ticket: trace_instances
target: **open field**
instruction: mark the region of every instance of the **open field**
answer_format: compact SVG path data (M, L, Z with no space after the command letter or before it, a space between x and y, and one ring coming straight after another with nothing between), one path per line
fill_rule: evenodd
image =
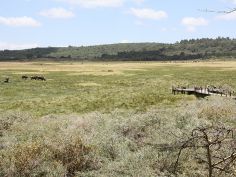
M93 70L94 71L99 71L111 69L119 71L132 70L141 69L145 69L164 66L168 66L191 67L210 67L229 68L236 69L236 65L235 67L236 62L234 61L215 61L195 62L188 61L186 62L81 62L83 63L77 62L43 62L1 62L1 65L0 70L27 70L32 71L30 70L43 71L84 71L84 72Z
M207 167L196 159L191 150L184 151L177 171L174 175L173 167L178 151L174 150L163 150L158 146L163 145L170 146L178 142L182 142L193 129L200 126L223 125L227 127L236 127L236 102L228 98L220 98L216 97L204 99L199 99L189 95L171 95L171 85L181 85L200 86L213 85L218 86L227 85L236 91L236 62L219 62L164 63L150 62L85 63L67 62L56 63L32 62L27 63L7 62L0 62L0 177L44 176L75 177L101 177L162 176L176 176L185 177L192 176L196 177L207 176ZM48 81L22 80L21 75L44 75ZM221 176L230 177L236 176L235 167L230 174L221 174ZM10 77L10 83L2 83L5 77ZM197 152L204 155L204 149ZM230 153L226 147L225 154ZM213 172L218 175L218 170Z
M66 113L82 113L94 111L99 111L108 112L118 108L144 110L151 106L156 106L160 104L173 104L177 101L182 99L191 100L195 98L188 96L174 96L170 94L170 89L172 85L220 85L227 84L236 89L236 84L235 80L236 74L236 62L218 62L214 63L210 62L198 63L158 63L154 62L140 63L55 63L9 63L0 63L0 75L2 80L6 77L10 77L10 84L1 83L0 88L0 111L15 110L30 112L39 116L51 114ZM29 80L25 81L21 79L21 75L38 75L43 75L47 78L47 82L33 81Z

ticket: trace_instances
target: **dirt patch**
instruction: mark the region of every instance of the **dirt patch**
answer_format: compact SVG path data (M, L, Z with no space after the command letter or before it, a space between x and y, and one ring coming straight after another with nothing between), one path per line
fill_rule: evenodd
M170 75L162 75L165 77L173 77L173 74L168 74Z
M120 71L116 71L110 72L102 70L103 71L84 71L72 73L66 74L71 76L76 75L94 75L98 76L101 75L99 76L114 75L119 75L124 74L124 73Z
M49 74L46 72L14 72L11 74L20 75L40 75Z
M87 82L83 83L77 83L74 85L79 86L91 87L94 86L100 86L102 85L97 83L91 82Z

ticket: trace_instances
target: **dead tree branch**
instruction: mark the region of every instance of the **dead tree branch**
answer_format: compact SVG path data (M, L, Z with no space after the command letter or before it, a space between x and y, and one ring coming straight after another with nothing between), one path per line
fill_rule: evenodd
M233 8L229 10L220 11L205 9L199 9L199 11L209 13L219 13L228 14L232 13L236 11L236 8Z
M230 169L230 167L236 160L236 141L234 137L234 129L224 127L220 126L212 126L210 127L199 127L195 129L191 132L191 136L186 139L182 144L179 149L179 152L178 152L176 161L174 165L174 172L176 172L180 159L182 152L186 149L194 150L201 149L199 148L204 149L204 152L203 157L198 157L197 159L203 163L206 164L208 171L208 176L210 177L217 176L220 174L225 173L229 173Z

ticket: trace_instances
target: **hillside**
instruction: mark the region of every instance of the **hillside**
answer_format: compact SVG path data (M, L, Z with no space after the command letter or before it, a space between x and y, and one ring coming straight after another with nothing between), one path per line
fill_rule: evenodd
M38 60L42 58L44 59L57 60L84 60L82 59L91 60L108 60L124 60L128 61L143 60L159 61L174 60L183 60L200 59L204 59L218 57L228 57L236 58L236 39L225 38L221 38L213 39L204 38L202 39L183 40L174 44L152 43L134 43L118 44L102 45L82 47L75 47L71 46L67 47L58 47L38 48L23 50L8 50L0 51L0 61L13 60Z

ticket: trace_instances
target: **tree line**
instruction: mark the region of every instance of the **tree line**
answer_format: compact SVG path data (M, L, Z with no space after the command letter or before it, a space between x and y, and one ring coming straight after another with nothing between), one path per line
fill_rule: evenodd
M62 47L58 47L38 48L22 50L6 50L0 51L0 61L17 60L38 60L42 59L47 60L93 60L97 61L104 60L108 61L116 60L120 61L124 60L131 61L137 61L141 60L148 61L159 61L182 60L186 60L203 59L224 57L231 58L236 58L236 39L224 38L219 37L215 39L206 38L198 39L183 40L174 44L152 43L137 43L115 44L105 45L73 47L75 46Z

